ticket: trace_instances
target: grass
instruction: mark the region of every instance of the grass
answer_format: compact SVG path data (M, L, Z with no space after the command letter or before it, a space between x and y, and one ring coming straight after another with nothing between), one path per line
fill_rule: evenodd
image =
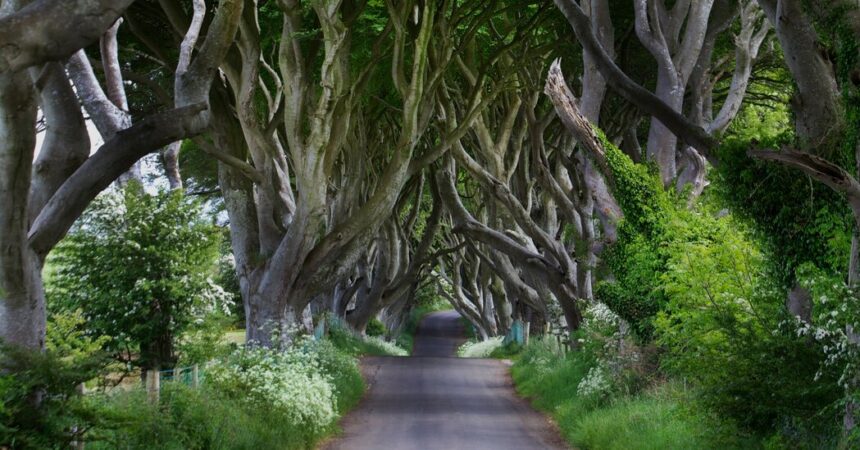
M513 366L512 373L518 391L531 399L537 408L550 414L558 424L564 438L575 448L603 450L640 449L738 449L759 447L752 440L744 437L732 424L713 416L696 406L692 393L672 383L664 383L635 395L618 395L599 398L579 396L578 386L592 364L575 352L562 357L546 343L538 341L526 346L520 358Z
M351 330L346 325L333 321L330 323L328 339L340 350L352 356L407 356L409 352L397 344L399 343L388 342L379 337L373 336L361 336Z
M238 345L245 345L246 333L244 329L240 330L233 330L225 332L224 337L224 341L229 344L234 343Z
M85 410L98 420L87 434L87 448L96 450L117 448L130 449L276 449L293 450L314 448L320 441L338 431L337 422L311 426L288 413L250 396L236 395L213 384L204 383L200 388L194 389L180 383L164 382L162 388L159 404L150 404L141 385L127 391L87 396L81 399L89 406ZM363 395L365 386L355 360L358 339L349 338L349 345L340 346L332 341L320 343L317 370L329 380L335 393L336 409L339 416L355 406Z

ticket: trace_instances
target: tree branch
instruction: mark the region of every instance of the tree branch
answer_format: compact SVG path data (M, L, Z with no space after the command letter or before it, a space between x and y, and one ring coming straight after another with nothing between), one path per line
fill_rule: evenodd
M38 215L30 229L29 240L32 248L40 255L44 255L55 246L96 195L127 170L140 158L173 142L193 136L203 131L199 126L198 115L207 108L203 103L164 112L147 118L127 129L119 132L109 140L70 177L65 181Z
M717 140L703 129L688 120L653 94L629 78L611 59L601 45L590 24L590 20L574 0L553 0L568 20L584 50L592 55L594 62L609 84L623 97L637 106L643 111L655 117L683 141L696 148L705 151L713 149L717 144Z
M13 72L50 61L64 60L77 51L96 41L121 15L134 0L39 0L31 3L15 13L0 19L0 72Z

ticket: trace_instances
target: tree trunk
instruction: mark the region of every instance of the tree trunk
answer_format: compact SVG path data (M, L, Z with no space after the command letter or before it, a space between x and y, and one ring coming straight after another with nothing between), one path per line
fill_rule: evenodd
M31 171L35 144L36 102L35 93L26 71L0 74L0 206L0 289L0 339L7 344L35 350L44 349L46 315L41 276L41 259L28 246L28 211Z
M646 149L648 157L657 164L661 180L665 187L669 187L677 174L676 162L677 136L655 117L651 123ZM656 96L667 105L677 111L682 109L684 88L676 83L677 77L670 76L666 72L673 69L659 70L657 81Z
M796 96L792 101L792 108L795 114L795 130L806 146L811 148L821 144L830 136L838 136L843 123L840 104L840 95L832 65L820 49L816 33L809 17L805 12L800 0L758 0L758 1L775 30L788 67L797 86Z

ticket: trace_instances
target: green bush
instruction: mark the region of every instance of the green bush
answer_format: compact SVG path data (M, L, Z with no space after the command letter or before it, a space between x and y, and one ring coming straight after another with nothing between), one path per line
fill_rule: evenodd
M72 441L80 439L83 433L98 420L97 415L82 402L78 387L84 383L94 379L111 367L109 356L100 350L107 338L88 336L81 330L84 320L79 310L65 314L54 314L49 317L46 340L46 352L38 352L0 344L0 435L0 447L23 449L67 448Z
M194 320L227 308L231 302L230 295L213 282L220 238L220 232L203 213L201 203L184 197L180 192L166 192L149 196L138 183L130 183L122 193L104 193L96 199L50 257L54 272L47 287L50 310L59 311L82 310L89 334L111 336L105 348L144 368L170 368L176 363L174 348L175 341ZM137 357L131 359L130 349L136 350Z
M287 417L279 412L237 402L210 388L193 389L179 383L165 383L162 387L161 397L157 406L149 403L144 392L140 389L91 399L91 403L102 419L100 424L87 435L87 448L102 449L225 449L301 449L310 446L303 439L303 435Z
M752 429L767 433L786 421L820 420L822 412L839 399L838 376L833 370L821 369L824 357L821 346L798 335L793 319L784 308L785 292L770 274L764 256L757 245L729 215L719 220L705 215L697 217L691 212L685 222L689 226L708 231L699 239L683 239L670 243L667 269L662 278L669 303L656 321L658 341L667 351L663 359L663 366L669 373L694 381L707 405Z
M368 336L377 337L384 336L386 333L385 325L377 318L374 317L368 324L364 333Z
M240 349L207 371L208 375L202 387L194 390L180 383L163 382L160 402L156 405L149 403L141 389L110 395L93 396L88 399L90 408L98 413L101 421L87 435L87 448L168 449L311 449L318 441L334 430L336 419L359 401L365 388L355 359L338 350L329 342L304 341L285 352L261 349Z
M233 321L233 317L219 313L212 313L190 324L183 335L178 341L176 347L179 358L179 364L183 366L206 363L212 360L219 359L227 356L236 345L225 339L225 331Z

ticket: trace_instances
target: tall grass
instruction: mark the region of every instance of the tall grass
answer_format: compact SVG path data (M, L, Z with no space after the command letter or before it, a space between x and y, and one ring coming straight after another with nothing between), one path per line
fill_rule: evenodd
M197 390L179 383L163 383L159 404L149 402L142 388L82 398L96 423L86 434L87 449L246 449L251 450L274 449L295 450L313 448L321 440L337 430L336 419L357 404L366 389L354 357L359 353L391 354L390 344L363 339L344 330L333 331L330 341L308 342L306 347L294 355L294 364L305 364L305 368L324 378L331 387L333 405L336 415L323 423L309 423L297 419L295 411L280 408L269 400L284 400L269 397L267 386L233 386L232 379L222 380L211 379ZM257 360L227 360L221 364L239 364L245 370L269 370L278 379L290 374L279 369L277 358L268 357L261 360L258 368L243 366Z
M519 392L532 399L534 405L552 415L566 440L576 448L600 450L657 449L664 450L756 448L755 442L743 437L733 425L710 415L696 406L692 394L673 383L664 383L632 396L597 397L579 395L578 386L588 373L592 363L579 353L560 354L551 342L538 340L525 347L512 369L512 374Z
M215 450L302 449L309 448L324 436L311 434L295 425L286 417L262 408L254 408L228 398L210 389L203 388L195 390L178 383L169 383L163 386L160 402L156 405L148 402L142 389L118 393L108 396L88 399L94 406L100 417L99 424L87 434L86 449L210 449Z

